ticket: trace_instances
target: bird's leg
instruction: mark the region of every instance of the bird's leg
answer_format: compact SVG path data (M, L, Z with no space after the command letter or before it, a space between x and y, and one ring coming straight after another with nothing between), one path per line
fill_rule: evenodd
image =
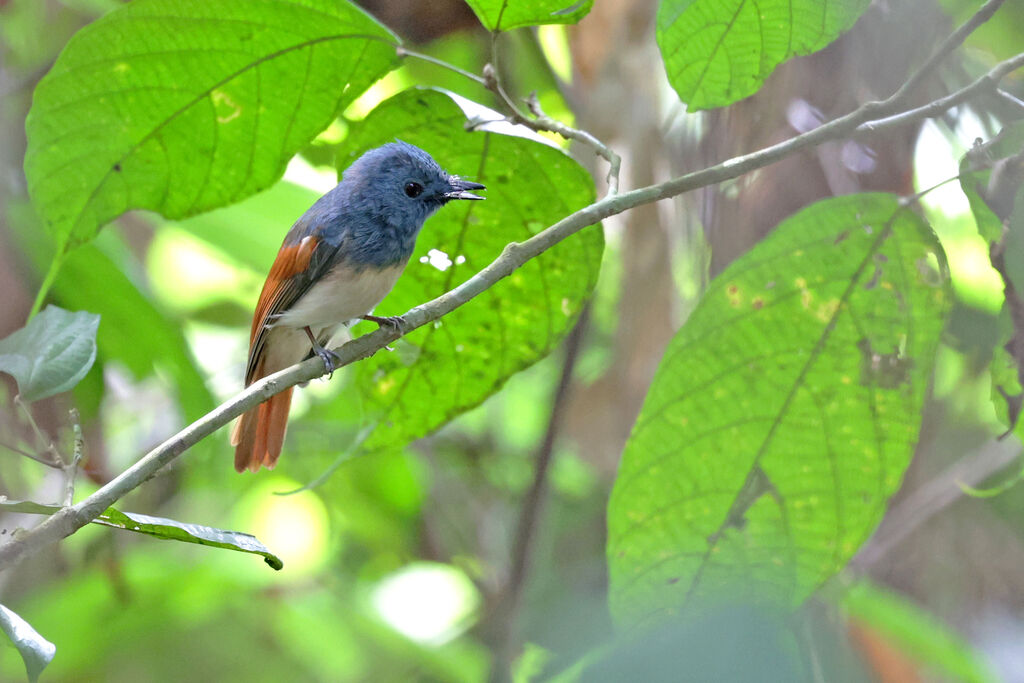
M405 319L401 316L387 316L383 317L367 314L360 316L360 319L376 323L383 328L385 326L393 328L402 334L404 334L406 323Z
M309 326L305 326L304 330L311 344L313 352L321 359L324 364L325 369L329 374L328 379L332 378L335 367L334 361L341 361L339 356L332 351L321 346L316 340Z

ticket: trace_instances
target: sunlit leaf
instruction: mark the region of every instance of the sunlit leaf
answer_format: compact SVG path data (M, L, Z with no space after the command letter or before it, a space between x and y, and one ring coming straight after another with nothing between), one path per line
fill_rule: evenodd
M870 4L869 0L673 0L662 0L657 16L657 38L670 83L691 111L726 105L753 94L780 63L796 55L804 55L822 49L851 26Z
M50 663L56 652L56 646L44 638L29 624L13 611L0 604L0 627L18 650L24 662L29 683L35 683L43 669Z
M929 614L902 596L861 581L844 593L839 601L846 614L884 638L888 643L915 660L955 680L970 683L994 683L998 680L979 654L960 636L943 625L939 619Z
M167 540L172 540L261 555L267 564L277 571L283 568L283 562L252 535L240 532L230 531L135 513L122 512L111 507L94 519L92 523L144 534ZM9 512L19 513L51 515L61 511L61 506L42 504L31 501L9 500L0 495L0 509Z
M467 0L481 22L488 30L495 31L509 30L518 27L551 24L571 24L577 22L590 11L594 0Z
M91 238L102 225L130 208L148 208L170 217L182 217L231 203L269 186L280 177L289 158L325 127L342 108L395 65L395 36L362 11L344 0L269 2L262 0L137 0L107 14L75 35L36 89L26 127L28 139L25 166L31 197L60 245L76 245Z
M400 340L394 353L382 352L354 366L356 391L346 391L328 408L332 416L361 420L362 425L378 424L363 446L366 452L399 446L425 435L498 390L508 377L545 356L570 329L596 282L604 241L599 228L590 228L561 243L437 323L415 331ZM431 152L446 170L486 184L486 201L449 204L426 223L409 264L391 295L376 308L379 315L398 315L457 286L499 255L508 242L524 240L592 200L595 190L590 176L574 161L556 148L525 138L464 130L466 116L447 94L429 90L413 90L384 102L352 131L338 157L345 166L365 150L398 138Z
M612 609L622 623L635 624L672 615L682 608L721 598L797 604L848 561L879 521L911 458L921 421L922 404L949 301L948 279L942 249L926 224L894 196L875 194L836 198L813 205L781 223L769 237L718 276L666 352L626 448L609 505L609 557Z
M20 396L27 401L35 401L71 389L86 375L96 358L96 336L101 316L83 311L71 312L55 306L50 306L31 319L27 325L0 341L0 371L8 373L16 379Z

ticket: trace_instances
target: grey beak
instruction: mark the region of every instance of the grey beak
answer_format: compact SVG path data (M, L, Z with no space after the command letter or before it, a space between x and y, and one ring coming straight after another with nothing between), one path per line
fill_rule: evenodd
M475 200L482 200L486 198L471 193L470 190L479 190L486 189L484 185L479 183L463 180L453 175L449 182L451 190L444 194L445 199L450 200L454 199Z

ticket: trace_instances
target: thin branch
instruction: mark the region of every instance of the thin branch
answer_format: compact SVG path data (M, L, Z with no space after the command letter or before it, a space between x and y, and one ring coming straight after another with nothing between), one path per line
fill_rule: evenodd
M57 449L54 443L44 435L35 420L29 408L20 397L17 393L13 400L14 402L24 414L41 446L51 459L48 463L43 457L33 458L48 465L58 467L63 467L64 462Z
M943 41L924 65L904 83L894 95L894 97L903 98L919 85L938 65L942 60L960 46L968 36L982 24L988 21L1006 0L988 0L975 14Z
M965 87L926 105L884 118L861 124L855 131L859 134L877 132L884 129L927 118L933 118L956 106L986 92L1003 93L997 86L1002 79L1011 72L1024 66L1024 52L1001 63ZM1008 97L1013 98L1010 94L1002 93Z
M948 507L965 496L965 487L975 486L1010 464L1022 454L1019 443L995 440L954 463L907 495L892 508L872 537L850 563L852 569L866 570L875 565L889 553L897 548L917 529Z
M994 93L999 99L1017 109L1020 114L1024 115L1024 101L1023 101L1012 94L1000 88L996 88Z
M62 469L63 465L41 457L5 442L0 442L0 447L4 448L25 457L33 460L51 468Z
M533 481L522 502L516 534L511 554L511 563L508 579L501 593L498 603L489 618L493 631L492 637L495 655L491 671L491 682L502 682L510 680L510 668L513 657L516 624L536 535L543 508L555 442L563 422L570 387L589 319L589 306L582 313L565 343L565 358L560 377L552 402L551 412L545 434L537 453Z
M559 121L548 116L544 113L534 91L526 100L527 105L534 117L533 119L521 119L517 121L536 131L544 130L556 133L569 140L576 140L591 147L609 163L609 170L606 179L608 186L608 194L613 195L618 192L621 163L621 157L610 148L589 132L572 128Z
M753 153L727 160L715 166L671 179L662 183L606 197L573 213L521 243L510 243L494 261L459 286L429 302L416 307L404 315L407 332L434 321L463 305L532 259L581 230L604 219L641 205L668 198L699 188L729 180L772 164L805 148L852 135L861 124L897 113L903 103L902 98L894 95L884 101L867 103L850 113L810 131ZM262 379L187 427L149 453L120 475L86 499L51 516L41 524L0 547L0 569L7 567L24 554L72 534L189 448L238 416L281 391L324 375L323 363L317 358L312 358ZM335 350L339 356L338 368L370 356L400 336L399 331L385 327L351 341ZM999 66L1008 69L1024 57L1019 55ZM906 119L904 124L918 119Z
M563 123L545 115L540 106L536 93L532 93L525 101L533 116L526 115L504 88L497 69L497 33L491 39L492 63L484 65L483 78L484 85L496 95L509 112L507 119L514 124L521 124L536 132L553 132L568 140L575 140L593 148L597 154L606 159L610 165L607 177L609 195L617 194L619 187L619 177L621 165L620 156L590 133L570 127Z

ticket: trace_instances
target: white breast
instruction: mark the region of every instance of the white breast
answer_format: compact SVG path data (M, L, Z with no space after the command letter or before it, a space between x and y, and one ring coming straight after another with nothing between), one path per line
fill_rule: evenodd
M274 326L325 328L343 323L369 313L390 291L404 268L403 263L383 269L367 267L358 272L347 266L337 267L317 283L275 321Z

